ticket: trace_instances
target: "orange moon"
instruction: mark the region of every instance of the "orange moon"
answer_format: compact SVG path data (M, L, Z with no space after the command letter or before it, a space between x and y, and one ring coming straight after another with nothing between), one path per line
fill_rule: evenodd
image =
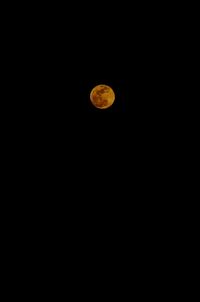
M92 90L90 94L90 99L92 103L96 108L101 109L106 109L113 105L113 104L115 100L115 94L113 90L110 86L102 84L95 86Z

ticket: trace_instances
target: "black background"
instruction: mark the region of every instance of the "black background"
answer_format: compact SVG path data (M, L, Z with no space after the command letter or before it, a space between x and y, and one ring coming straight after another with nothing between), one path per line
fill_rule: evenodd
M89 264L94 268L91 274L95 274L96 266L101 266L103 277L110 266L113 273L120 270L119 262L123 262L123 267L130 267L129 259L133 259L134 271L137 265L141 276L146 269L150 272L155 271L155 262L162 271L161 263L172 264L169 254L174 255L174 247L180 237L182 223L174 230L178 217L182 217L183 202L179 203L182 187L180 174L184 175L184 159L178 143L184 134L180 120L184 103L179 98L179 79L177 70L184 67L179 63L180 53L176 47L176 42L182 32L174 27L172 13L168 14L167 8L142 6L133 8L123 7L120 2L120 7L103 10L92 8L91 14L76 4L76 8L48 6L49 7L23 7L20 14L14 12L16 22L11 27L11 35L8 35L12 45L8 45L8 74L11 79L6 98L8 107L4 125L7 141L5 145L6 153L6 172L3 179L9 184L6 193L9 217L12 221L12 233L17 242L11 250L12 254L18 245L22 256L26 255L36 268L38 274L41 270L41 261L47 268L46 272L53 269L52 259L62 263L58 267L72 262L74 276L82 269L81 281L85 277ZM107 110L98 110L91 105L89 98L90 91L96 84L109 84L115 90L116 100L113 106ZM20 238L26 247L22 254ZM53 250L53 258L48 260Z
M112 181L114 186L126 193L122 183L131 181L135 188L142 187L145 182L152 191L165 186L162 175L166 178L171 173L173 160L179 156L177 149L178 141L181 136L181 126L178 119L184 103L179 100L179 82L178 71L184 66L179 64L180 54L176 44L182 33L175 25L176 19L175 13L171 14L169 24L167 9L143 6L132 9L124 6L114 10L107 8L105 12L94 9L94 13L78 15L76 8L56 7L50 5L47 7L23 8L20 14L15 16L16 23L11 26L12 44L8 50L10 57L9 64L13 85L9 92L13 96L9 98L9 112L12 122L8 125L11 129L16 155L26 162L26 171L33 169L32 175L48 187L50 183L63 187L69 182L81 184L84 179L94 183L93 187L98 189L103 179L102 174ZM112 107L106 110L98 110L92 106L89 97L91 89L96 85L101 83L110 85L115 90L116 100ZM109 187L105 182L105 190ZM63 190L55 190L56 194Z
M11 39L13 44L10 48L10 59L14 66L14 72L12 76L16 84L13 90L19 100L17 103L13 102L14 111L18 109L20 114L30 126L34 123L33 128L38 129L48 125L52 129L60 127L58 132L65 131L69 134L79 129L80 133L85 130L86 137L89 129L106 134L112 124L117 136L120 127L123 133L136 127L137 132L141 131L141 136L149 129L160 131L167 127L169 130L169 120L175 121L178 105L177 93L175 89L178 85L177 71L179 67L178 60L180 55L176 47L177 40L180 39L181 33L175 25L176 21L176 9L168 16L168 8L143 5L136 5L132 8L125 6L106 7L104 11L94 7L87 11L83 6L79 4L79 10L72 6L59 6L51 4L47 6L22 7L20 13L15 15L14 23L11 27ZM89 93L94 86L103 83L111 85L116 92L116 101L113 107L108 110L101 112L92 107L89 98ZM128 130L126 127L129 122Z

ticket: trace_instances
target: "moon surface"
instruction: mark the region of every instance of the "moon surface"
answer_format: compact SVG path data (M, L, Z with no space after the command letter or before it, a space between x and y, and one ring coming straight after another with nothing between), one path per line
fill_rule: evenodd
M114 103L115 99L115 94L113 90L110 86L102 84L95 86L92 90L90 94L90 99L92 103L96 108L101 109L106 109L110 107Z

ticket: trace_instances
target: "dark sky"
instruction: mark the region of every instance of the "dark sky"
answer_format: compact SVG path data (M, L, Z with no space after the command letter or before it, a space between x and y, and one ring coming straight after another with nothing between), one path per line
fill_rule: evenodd
M8 117L4 126L11 129L8 138L12 143L10 150L11 158L15 157L19 165L16 175L21 171L21 161L26 167L25 177L31 173L34 178L33 184L40 182L44 189L44 200L48 191L52 197L51 188L55 188L55 201L59 200L59 196L64 190L67 197L63 201L71 200L71 193L67 196L71 184L72 198L84 205L91 187L95 192L95 196L89 193L93 203L101 195L101 202L107 203L106 189L110 189L110 201L123 203L125 192L148 194L153 187L156 193L160 187L163 173L170 169L170 181L172 176L174 151L183 126L176 122L181 115L179 91L174 92L178 79L177 75L179 52L175 50L176 36L173 25L170 33L169 25L174 23L168 16L166 8L157 10L150 5L151 9L141 2L141 8L123 7L120 2L118 10L113 7L107 9L107 3L96 10L92 6L92 12L85 13L85 5L83 1L84 13L76 4L72 12L67 8L59 7L55 9L55 5L44 7L31 8L23 14L23 18L14 11L17 20L11 28L11 35L7 35L11 41L10 56L11 76L15 84L10 85L8 91L14 96L8 98ZM116 100L113 106L107 110L99 110L91 106L89 95L92 88L99 84L108 84L115 90ZM42 194L38 194L34 200L38 200ZM146 202L151 205L147 197ZM30 193L35 191L34 186ZM128 196L127 200L133 201Z
M161 23L162 15L156 19L148 13L148 9L143 7L134 9L134 13L123 20L123 28L118 14L113 13L112 18L103 23L99 21L98 14L92 15L90 21L78 23L73 27L63 10L58 9L58 13L53 19L51 14L46 14L44 10L40 15L38 12L37 27L34 22L30 22L30 26L24 26L27 22L22 22L21 28L17 33L15 42L16 58L22 58L24 63L22 70L20 60L13 76L21 82L16 85L16 94L20 102L14 104L13 115L16 108L22 117L19 121L34 133L42 138L46 136L51 140L53 136L64 141L73 138L80 142L83 138L87 143L99 139L104 146L112 140L122 145L125 141L131 143L132 138L137 139L138 144L163 137L170 125L175 113L174 106L176 97L172 93L172 87L177 83L173 80L172 63L169 46L166 34L166 27ZM92 88L99 84L108 84L115 90L116 100L113 106L106 110L98 110L91 105L89 95ZM124 16L128 13L128 9L124 9ZM27 20L31 19L27 13ZM108 15L109 9L104 18Z
M50 5L47 10L52 12L47 14L46 7L37 10L37 21L35 21L35 14L31 15L31 11L27 12L26 20L21 21L21 28L12 34L17 37L13 46L16 50L16 58L22 57L25 63L23 71L20 65L16 68L16 78L21 78L20 83L24 101L21 109L26 112L29 120L32 114L33 119L38 119L38 124L42 123L52 125L67 124L72 132L77 126L82 129L91 123L97 125L102 122L114 124L118 127L129 124L129 129L136 127L147 128L157 121L159 123L163 118L167 98L168 88L171 83L171 75L167 76L166 66L170 69L170 52L164 53L168 48L164 25L160 27L163 12L158 19L153 17L156 13L149 13L149 7L135 7L129 11L128 7L121 7L115 11L107 9L103 17L101 10L90 15L85 23L76 17L73 24L66 14L66 9L56 8ZM96 85L101 83L110 85L114 89L116 96L116 103L109 109L102 112L92 107L89 98L90 91ZM104 18L106 22L98 22ZM106 18L111 13L112 18Z

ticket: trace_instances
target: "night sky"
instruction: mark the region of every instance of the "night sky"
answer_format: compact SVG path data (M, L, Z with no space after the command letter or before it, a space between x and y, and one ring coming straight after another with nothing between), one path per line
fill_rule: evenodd
M12 75L16 82L16 92L18 102L13 101L13 112L26 135L31 142L32 136L39 147L41 141L46 150L54 149L66 153L70 150L87 149L87 153L96 146L102 150L111 150L120 154L121 150L125 159L127 150L136 150L137 155L144 151L158 150L158 147L165 144L172 130L177 110L177 95L173 94L173 89L177 82L174 70L167 33L169 29L165 26L165 22L161 23L163 15L149 14L148 8L141 7L137 8L126 17L129 9L120 7L119 12L106 19L110 11L103 12L106 22L99 22L102 13L92 15L88 22L79 23L75 18L74 27L66 15L66 11L58 9L54 18L44 10L37 13L37 27L35 22L29 21L30 26L25 26L31 18L28 13L25 21L21 22L21 27L12 35L16 37L12 45L16 50L16 66ZM105 84L112 87L117 99L111 108L104 110L99 110L92 106L89 97L92 88L99 84ZM121 16L125 17L122 25ZM16 110L20 113L15 114Z
M18 106L29 124L36 124L35 127L39 129L48 126L53 129L59 129L58 133L63 131L72 132L78 129L87 133L89 128L100 132L105 126L104 132L114 126L113 135L120 130L125 133L131 133L132 129L137 129L137 133L160 128L158 125L166 119L167 112L169 112L173 96L169 92L169 87L172 83L170 73L168 76L167 67L170 72L170 53L166 54L164 50L168 49L164 25L159 27L162 17L153 18L148 7L136 7L128 13L130 8L120 7L118 12L106 10L104 14L100 11L90 15L90 19L79 24L76 17L73 25L66 15L66 9L57 8L49 6L51 13L47 13L47 7L37 10L37 22L33 21L35 14L27 13L19 29L13 34L16 38L13 46L16 50L16 56L19 66L15 67L16 78L20 79L20 86L16 85L20 92L19 97L22 101ZM116 96L116 100L113 106L106 110L98 110L91 105L89 95L92 88L99 84L106 84L112 87ZM19 58L23 58L24 64L23 70L21 67ZM113 18L108 18L110 13ZM105 18L105 22L99 22Z
M49 203L43 205L46 211L52 198L52 210L57 206L63 215L70 211L64 209L69 205L75 208L75 217L79 213L84 220L83 209L95 219L101 208L103 214L110 212L111 217L115 216L113 211L118 203L119 214L124 206L124 213L133 213L127 208L140 206L148 211L157 196L160 204L164 193L169 192L168 185L174 176L174 184L178 183L173 169L181 167L177 163L181 154L177 146L183 132L178 117L186 118L181 113L183 102L177 88L179 79L177 75L179 54L175 46L177 35L173 36L174 26L170 33L168 14L164 20L164 10L157 13L156 9L150 9L142 3L140 8L123 8L120 2L118 11L113 7L107 10L107 3L92 14L82 14L82 9L75 4L74 12L58 7L56 11L53 3L49 14L46 8L36 8L36 14L32 9L25 14L26 20L19 18L15 24L21 23L17 29L14 23L8 36L11 41L9 62L11 67L8 71L14 84L10 85L8 89L8 107L5 128L9 128L10 134L6 137L9 142L10 161L16 162L16 180L21 172L25 181L21 181L22 189L27 188L29 196L35 193L34 203L42 198ZM103 110L96 109L90 102L90 91L99 83L111 86L117 98L111 108ZM166 201L172 200L173 193ZM115 218L120 221L120 215ZM96 206L96 213L92 210ZM78 16L79 11L82 19Z

